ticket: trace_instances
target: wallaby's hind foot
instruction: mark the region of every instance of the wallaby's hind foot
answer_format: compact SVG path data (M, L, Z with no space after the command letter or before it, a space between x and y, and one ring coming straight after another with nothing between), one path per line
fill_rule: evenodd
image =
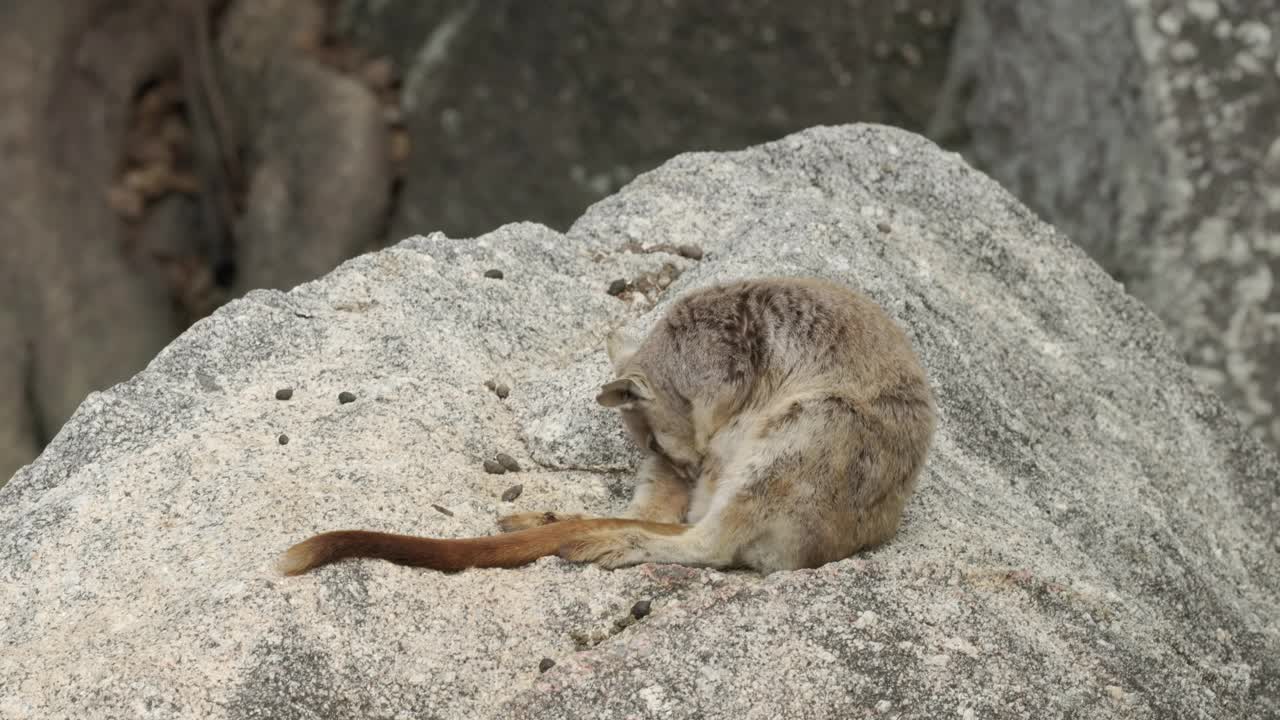
M702 565L707 563L697 562L702 554L684 536L693 526L682 524L648 523L635 523L635 525L597 530L568 539L560 546L558 554L561 558L574 562L591 562L607 569L611 569L649 562L674 562L689 561L693 565Z
M544 512L526 512L510 514L500 517L497 522L501 532L513 532L551 524L563 521L584 519L588 516L580 514L569 514L548 511Z

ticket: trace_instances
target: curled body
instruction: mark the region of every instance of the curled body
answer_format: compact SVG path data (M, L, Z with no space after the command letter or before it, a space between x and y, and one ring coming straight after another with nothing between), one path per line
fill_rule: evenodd
M762 573L820 566L886 541L896 533L905 505L917 485L933 436L936 410L926 374L902 329L868 297L827 280L766 277L696 290L678 299L642 341L615 333L607 345L615 378L601 387L596 401L617 410L630 436L645 452L630 505L620 518L599 518L550 512L521 513L500 518L501 534L481 538L435 539L362 531L339 531L315 536L290 548L280 560L280 570L292 575L345 557L376 557L405 564L453 571L469 567L514 567L551 554L612 568L648 562L722 568L750 568Z

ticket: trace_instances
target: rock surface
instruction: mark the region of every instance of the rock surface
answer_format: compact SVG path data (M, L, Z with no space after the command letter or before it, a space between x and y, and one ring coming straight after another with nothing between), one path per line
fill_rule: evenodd
M423 236L357 259L289 293L256 291L195 325L130 381L88 398L39 459L0 491L0 713L2 718L790 717L1280 717L1280 472L1275 456L1249 437L1213 393L1199 390L1155 318L1076 248L991 181L919 137L879 126L818 128L739 153L681 155L593 208L564 235L533 224L511 225L472 241ZM899 536L885 547L820 569L767 576L651 565L610 572L546 558L527 568L442 574L371 561L346 562L288 580L272 573L276 553L310 532L351 526L452 536L491 532L499 510L618 510L635 460L615 417L593 403L595 386L609 376L602 341L612 326L646 327L678 293L719 280L773 273L824 275L863 288L904 324L931 372L941 416L935 449ZM606 294L611 280L656 274L666 264L683 271L651 310L640 293ZM499 503L509 479L481 469L499 451L522 464L520 498ZM629 244L699 244L704 259L628 251ZM484 386L487 379L511 385L505 401ZM630 609L648 599L651 613L636 621ZM283 386L295 390L289 403L273 399Z
M1280 0L1244 2L1153 0L1060 3L1047 0L987 0L968 3L957 32L948 94L936 133L950 120L969 134L966 155L1079 244L1160 316L1199 377L1223 396L1257 437L1280 449L1280 189Z

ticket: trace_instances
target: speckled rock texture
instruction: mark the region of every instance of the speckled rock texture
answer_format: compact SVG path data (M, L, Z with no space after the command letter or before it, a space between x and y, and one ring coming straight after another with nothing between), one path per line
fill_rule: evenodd
M1280 130L1280 0L1080 0L969 0L957 33L949 86L933 137L953 131L968 133L966 155L1028 203L1030 207L1082 246L1167 324L1180 352L1202 380L1222 395L1256 436L1280 449Z
M1279 464L1191 374L1155 318L1079 250L988 178L918 136L881 126L816 128L738 153L680 155L589 210L564 236L534 224L511 225L474 240L416 236L287 293L256 291L198 323L130 381L89 397L40 458L0 492L0 718L733 718L1271 718L1280 716L1280 503ZM636 458L614 416L594 404L595 387L609 376L602 341L618 325L643 330L679 293L714 282L769 273L833 277L868 292L906 327L934 381L941 415L936 444L899 536L885 547L816 570L768 575L649 565L609 572L548 557L526 568L441 574L374 561L346 561L294 579L274 574L279 551L312 532L351 526L454 537L491 532L500 511L553 509L620 510ZM481 465L500 451L514 456L523 471L491 476ZM642 250L663 243L700 245L702 260ZM633 288L611 297L605 289L622 277ZM516 481L524 490L513 503L499 498ZM510 385L504 400L484 383Z

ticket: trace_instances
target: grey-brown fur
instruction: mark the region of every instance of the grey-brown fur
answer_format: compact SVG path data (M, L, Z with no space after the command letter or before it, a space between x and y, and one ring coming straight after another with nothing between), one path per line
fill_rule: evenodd
M932 438L936 415L925 372L902 330L870 298L824 280L778 278L747 281L696 291L680 299L639 345L617 335L609 340L609 353L617 378L602 388L597 401L618 408L631 435L647 452L626 517L671 525L665 533L628 527L595 532L568 541L559 551L563 557L615 567L643 562L671 562L695 566L748 567L764 572L818 566L887 540L897 531L903 506L914 490ZM566 519L549 513L525 513L502 518L504 530L517 530Z

